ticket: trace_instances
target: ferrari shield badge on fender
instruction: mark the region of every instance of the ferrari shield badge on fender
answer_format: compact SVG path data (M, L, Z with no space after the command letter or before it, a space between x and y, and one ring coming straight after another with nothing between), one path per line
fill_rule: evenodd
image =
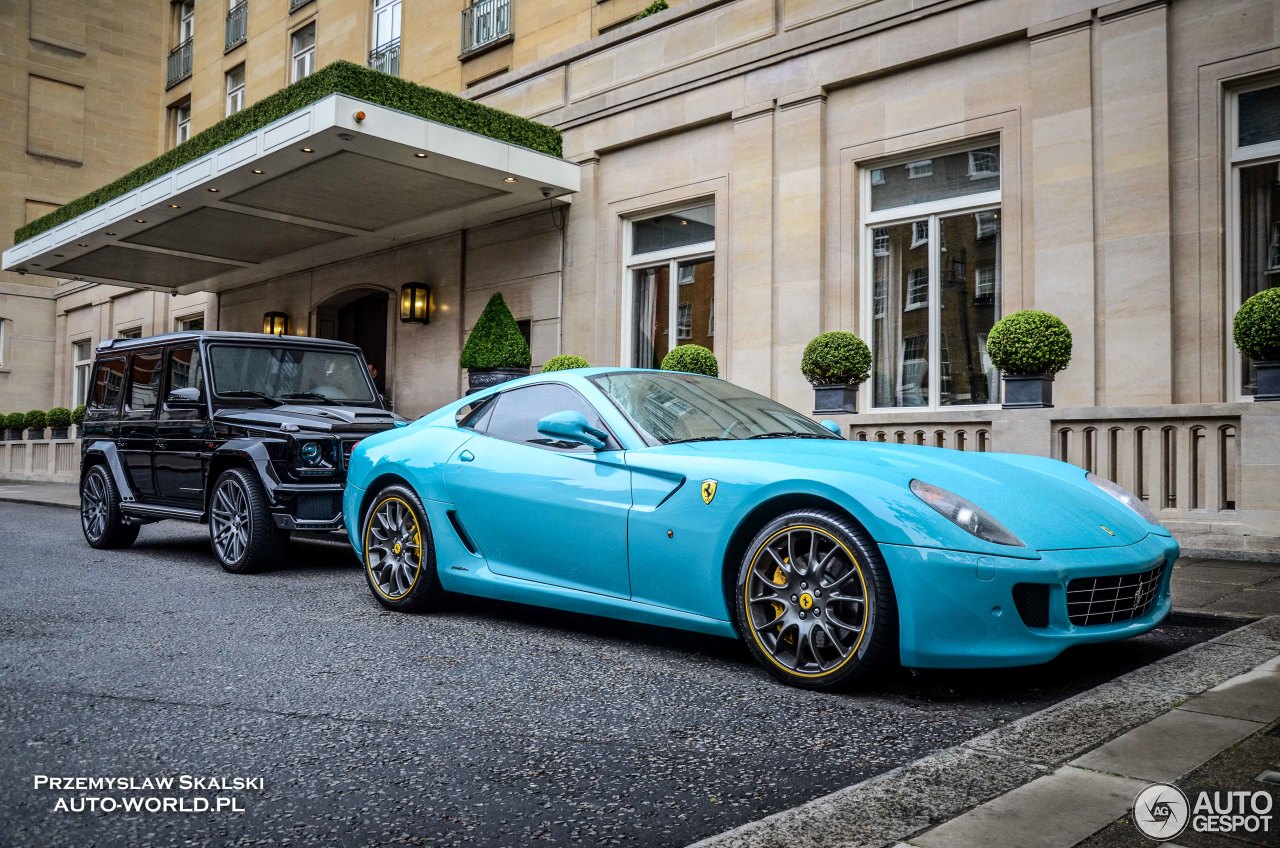
M718 484L716 480L712 479L708 479L703 481L701 485L701 495L704 503L709 505L715 497Z

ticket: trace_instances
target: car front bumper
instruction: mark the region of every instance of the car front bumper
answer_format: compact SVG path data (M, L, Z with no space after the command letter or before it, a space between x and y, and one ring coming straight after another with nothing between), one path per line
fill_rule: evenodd
M905 666L927 668L967 668L1021 666L1048 662L1073 645L1121 640L1153 630L1171 609L1170 576L1180 548L1171 537L1151 534L1132 545L1106 548L1044 551L1034 560L894 545L880 545L896 592L899 617L901 663ZM1154 597L1139 616L1109 623L1074 624L1068 614L1067 589L1071 580L1147 573L1159 568ZM1036 626L1029 626L1014 599L1014 587L1021 583L1047 587L1047 617L1028 616ZM1090 597L1077 593L1073 598Z

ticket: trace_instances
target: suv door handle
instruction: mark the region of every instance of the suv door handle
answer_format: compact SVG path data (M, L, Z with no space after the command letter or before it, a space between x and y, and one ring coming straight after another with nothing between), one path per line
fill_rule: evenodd
M470 462L474 460L475 456L471 451L467 450L463 450L458 457L461 462Z

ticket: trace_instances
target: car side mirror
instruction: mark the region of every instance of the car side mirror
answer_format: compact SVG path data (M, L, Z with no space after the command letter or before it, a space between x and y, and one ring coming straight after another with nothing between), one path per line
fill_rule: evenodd
M835 435L843 437L840 426L837 422L829 419L820 421L820 425Z
M608 433L590 425L585 416L579 412L567 410L548 415L539 420L536 428L540 434L560 440L586 445L596 450L601 450L607 447Z
M201 390L197 387L186 387L171 390L166 397L165 404L170 407L191 408L200 407L203 403L203 396Z

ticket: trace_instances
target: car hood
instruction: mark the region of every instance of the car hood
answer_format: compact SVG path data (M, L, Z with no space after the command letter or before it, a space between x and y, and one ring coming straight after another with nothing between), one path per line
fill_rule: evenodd
M228 408L217 411L214 415L214 421L226 424L270 429L301 430L316 432L375 432L388 429L404 419L391 412L370 407L289 404L267 409L251 408Z
M868 505L904 530L919 544L924 534L912 530L923 513L950 525L906 488L913 478L947 489L984 508L1034 550L1112 547L1133 544L1151 533L1168 534L1164 528L1148 523L1086 480L1084 469L1047 458L1014 454L967 452L918 446L841 440L764 439L760 440L731 440L667 446L634 452L627 462L638 470L647 465L672 471L689 462L688 473L714 477L716 465L738 470L762 485L789 479L804 479L839 489L855 500L872 496L882 502Z

